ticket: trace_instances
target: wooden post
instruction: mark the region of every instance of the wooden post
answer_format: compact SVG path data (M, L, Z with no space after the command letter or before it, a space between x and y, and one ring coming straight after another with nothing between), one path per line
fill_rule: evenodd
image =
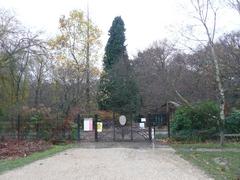
M95 141L98 142L98 137L97 126L98 116L99 115L95 114L94 124L95 136Z
M77 117L77 134L78 132L77 136L79 142L80 140L80 114L78 114Z

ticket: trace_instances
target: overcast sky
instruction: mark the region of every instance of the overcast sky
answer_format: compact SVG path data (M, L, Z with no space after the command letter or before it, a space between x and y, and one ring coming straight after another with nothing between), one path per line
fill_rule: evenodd
M86 12L87 6L87 2L89 2L90 13L90 17L94 22L103 32L102 41L104 47L108 37L108 31L115 16L122 16L123 20L124 20L126 29L127 47L130 57L138 52L137 51L148 47L153 41L165 38L172 40L176 39L179 34L180 25L187 22L186 13L185 9L189 6L189 0L112 0L0 0L0 7L14 11L18 19L25 25L35 31L38 30L42 30L46 32L46 35L50 37L57 33L58 24L58 20L61 15L67 14L74 9L80 9ZM240 29L240 17L232 10L227 9L221 11L218 20L218 24L222 32L230 31L234 29Z

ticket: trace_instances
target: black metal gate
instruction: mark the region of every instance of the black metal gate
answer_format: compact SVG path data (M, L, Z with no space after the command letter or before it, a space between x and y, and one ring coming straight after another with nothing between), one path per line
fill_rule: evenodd
M146 122L141 122L142 124L139 122L131 116L127 116L127 120L125 125L121 125L118 120L119 117L113 117L113 118L109 120L99 118L96 114L92 120L92 130L88 131L84 131L84 118L79 115L78 115L76 119L77 127L77 136L79 141L151 141L152 139L152 128L151 124L148 120L148 118L146 118Z
M97 131L97 141L142 141L151 140L151 132L150 132L148 127L147 126L147 122L144 123L144 127L140 127L139 123L134 121L134 120L130 115L125 117L128 117L126 118L127 120L125 125L121 125L118 120L120 118L118 117L113 117L113 119L111 120L97 119L98 123L102 123L102 127L101 131ZM150 137L149 135L150 133Z
M84 131L84 117L78 116L76 121L77 125L78 140L87 141L151 141L155 136L155 129L159 126L169 124L167 118L166 114L154 114L150 115L149 113L147 117L139 116L134 118L130 115L126 116L127 121L125 125L121 125L119 122L119 116L115 116L111 119L104 119L99 118L97 114L92 118L92 129L88 131Z

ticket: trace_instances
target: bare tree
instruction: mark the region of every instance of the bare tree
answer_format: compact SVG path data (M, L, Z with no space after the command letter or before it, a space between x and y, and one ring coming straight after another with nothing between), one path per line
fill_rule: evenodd
M135 73L136 73L136 77L142 99L142 112L144 113L158 111L163 103L167 101L170 96L168 74L168 65L171 60L173 55L175 51L174 45L166 40L161 41L157 41L152 44L149 48L143 51L138 53L138 56L134 58L133 64Z
M200 24L204 31L206 36L207 42L206 46L210 47L211 53L211 57L214 65L215 73L215 78L218 88L219 97L218 95L219 101L221 126L220 135L220 144L223 145L224 141L223 126L224 128L225 120L225 113L224 115L225 109L225 98L223 86L220 72L219 59L216 53L214 41L215 41L216 30L217 16L217 8L215 8L212 0L191 0L192 5L196 14L194 17Z
M50 55L49 51L47 48L47 44L44 42L42 42L39 46L35 48L35 52L36 53L32 54L32 59L33 59L30 64L30 74L33 87L34 91L34 106L37 107L39 106L39 102L41 97L42 91L42 85L45 79L50 77L50 65L51 67Z
M228 3L230 6L231 7L234 9L240 14L240 0L228 0Z

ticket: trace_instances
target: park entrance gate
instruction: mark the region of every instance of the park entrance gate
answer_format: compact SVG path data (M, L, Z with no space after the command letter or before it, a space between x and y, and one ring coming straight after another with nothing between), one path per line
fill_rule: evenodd
M136 117L129 115L114 116L110 119L106 119L96 114L93 118L89 118L81 117L79 114L76 119L77 127L77 139L80 141L138 141L152 141L155 136L155 128L160 126L166 124L167 120L167 116L163 114L159 115L148 114L148 116L146 117L140 115Z

